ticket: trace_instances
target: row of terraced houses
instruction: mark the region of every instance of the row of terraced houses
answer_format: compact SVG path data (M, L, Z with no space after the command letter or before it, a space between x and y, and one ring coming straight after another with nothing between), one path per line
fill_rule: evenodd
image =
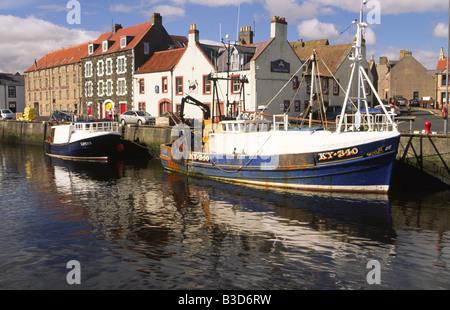
M276 114L287 113L292 116L298 116L307 107L310 97L310 70L297 71L314 50L319 54L323 99L326 105L340 105L345 95L340 85L348 82L350 71L349 57L353 44L329 45L328 40L289 42L287 38L287 20L275 16L270 22L270 36L266 42L253 43L253 30L249 27L240 28L239 41L235 44L209 45L200 43L200 31L194 23L187 31L189 36L169 35L163 26L161 14L155 13L149 22L124 28L117 23L110 32L104 33L96 40L50 52L36 62L25 71L25 92L26 106L35 108L39 115L46 116L57 110L71 111L83 116L93 118L109 118L108 111L114 109L121 113L130 110L144 110L155 116L160 116L167 112L178 112L183 98L187 94L212 108L222 110L233 109L233 105L228 106L225 102L233 102L248 110L256 110L261 106L268 106L267 113ZM219 106L211 107L213 84L210 78L211 73L220 78L217 89L221 99ZM189 104L184 111L186 118L202 118L202 110ZM364 65L371 78L376 69L365 60ZM244 77L249 81L244 84L240 82ZM371 99L373 95L368 89L368 95Z

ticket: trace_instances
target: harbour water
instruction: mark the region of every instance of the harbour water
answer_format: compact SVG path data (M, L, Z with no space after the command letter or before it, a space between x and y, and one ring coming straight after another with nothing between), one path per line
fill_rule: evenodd
M157 160L133 160L106 164L66 162L45 157L41 147L8 146L2 145L0 151L0 289L27 290L83 290L134 289L157 290L283 290L328 289L333 290L450 289L450 192L425 193L413 192L372 195L339 194L268 190L190 178L165 172ZM80 284L68 284L68 275L72 270L66 265L71 261L79 262Z

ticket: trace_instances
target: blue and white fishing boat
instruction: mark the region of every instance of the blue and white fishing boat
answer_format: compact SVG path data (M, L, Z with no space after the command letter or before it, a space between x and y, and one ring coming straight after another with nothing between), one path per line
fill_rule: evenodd
M173 143L161 145L160 156L162 164L167 170L185 173L191 176L205 177L227 182L232 182L270 187L293 188L305 190L388 193L391 176L400 138L400 134L394 120L394 114L384 106L362 65L362 32L367 25L362 22L354 22L357 26L357 33L353 52L351 58L353 62L352 71L341 113L336 119L335 126L314 127L310 119L306 119L303 127L295 128L291 126L288 115L274 115L268 119L267 115L257 112L249 113L242 110L237 118L213 123L214 117L210 120L205 120L202 141L191 143L190 130L181 130L182 135ZM366 82L376 96L382 111L378 114L370 113L365 88ZM348 98L354 77L358 79L360 96L356 98ZM315 73L315 55L310 58L313 78ZM312 82L310 107L313 101L314 82Z
M72 123L65 125L59 125L51 127L51 134L45 139L44 147L46 155L69 160L98 161L106 161L114 157L123 152L124 148L121 142L121 136L118 123L109 121L81 121Z

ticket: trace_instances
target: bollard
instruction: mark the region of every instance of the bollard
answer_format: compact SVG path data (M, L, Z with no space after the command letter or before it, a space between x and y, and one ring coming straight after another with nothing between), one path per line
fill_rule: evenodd
M432 123L428 121L424 123L425 127L425 134L430 134L431 124Z

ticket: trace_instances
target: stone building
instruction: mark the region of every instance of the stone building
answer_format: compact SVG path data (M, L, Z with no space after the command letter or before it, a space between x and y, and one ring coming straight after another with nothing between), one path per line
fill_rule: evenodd
M154 54L147 63L136 72L136 78L142 85L141 89L135 91L135 108L145 108L150 114L158 116L166 112L178 112L183 97L189 95L211 108L217 117L220 108L220 115L234 113L239 105L244 109L251 111L258 110L259 106L265 106L270 103L265 113L276 114L283 113L288 110L291 99L296 98L298 102L297 90L291 85L279 96L272 101L275 94L289 81L291 77L301 66L300 60L287 40L287 23L284 18L274 17L270 23L270 37L268 41L260 43L253 43L253 32L249 26L241 28L239 39L240 44L235 45L226 43L221 46L202 44L199 39L200 32L194 24L189 31L189 41L186 49L178 51L162 51ZM190 105L185 107L184 113L186 118L203 118L202 110L197 107ZM213 82L208 78L211 72L218 78L219 103L215 100L215 105L211 106L213 95ZM249 81L244 86L241 81L244 77ZM293 116L297 114L293 108L288 111Z
M421 64L414 57L410 51L401 50L399 60L395 61L390 61L385 57L380 57L379 63L377 69L379 79L378 84L378 91L380 98L391 102L395 101L395 98L404 98L408 100L416 99L420 101L429 98L435 98L435 83L434 76Z
M303 40L291 43L300 59L305 61L316 51L318 58L318 68L316 69L320 74L324 105L327 106L341 106L345 99L345 93L351 73L351 66L353 63L349 58L353 51L354 43L330 45L328 40L301 41ZM309 99L311 75L309 70L305 77L305 81L302 85L302 103L303 107L298 108L298 111L302 111L308 106L310 98ZM366 52L364 43L362 53L364 58L362 62L362 65L368 74L369 78L374 82L374 77L369 63L366 59ZM372 106L374 102L372 90L366 84L366 95L369 106ZM351 90L350 97L357 97L357 82L355 78L355 83Z
M50 116L54 111L59 110L69 111L78 113L81 101L81 58L87 55L87 49L88 43L77 45L53 51L47 54L25 71L25 103L26 107L35 108L37 115L46 116Z
M116 24L111 32L102 34L97 40L89 43L86 49L87 55L81 60L83 93L82 92L83 114L93 118L109 118L109 111L116 110L119 114L132 109L134 87L138 88L138 81L134 81L134 72L140 68L155 52L179 47L180 43L176 40L183 41L181 37L171 37L162 26L162 17L156 12L152 17L152 21L124 28L120 25Z

